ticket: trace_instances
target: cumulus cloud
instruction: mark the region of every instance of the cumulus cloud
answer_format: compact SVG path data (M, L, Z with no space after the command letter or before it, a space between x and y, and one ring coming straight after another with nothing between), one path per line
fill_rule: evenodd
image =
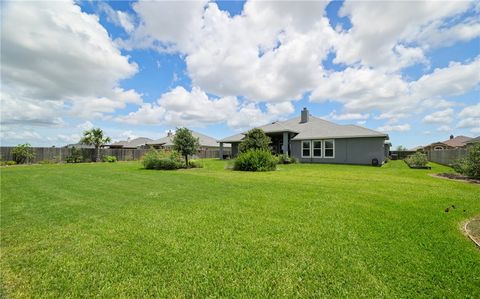
M99 113L112 111L130 102L139 103L138 98L133 90L125 91L118 87L118 82L137 73L137 65L121 54L109 37L108 32L99 24L97 16L83 13L79 6L70 1L64 2L9 2L2 6L2 33L1 37L2 49L1 61L2 89L2 122L29 122L46 123L59 118L64 112L65 107L70 106L79 107L74 113L82 112L89 117L93 116L88 112ZM32 110L24 109L26 105L38 112L36 117L32 116ZM96 107L99 101L104 104L100 110ZM6 104L9 109L6 113Z
M293 110L291 103L282 103L268 106L269 113L264 113L255 103L242 103L235 97L210 98L204 91L197 87L193 87L191 92L180 86L177 87L165 93L154 103L145 103L136 111L124 116L119 116L115 120L132 124L166 124L176 126L200 126L222 122L226 122L231 128L243 128L255 125L263 124L277 116L287 113L291 113Z
M108 21L124 29L126 33L131 33L134 29L135 28L133 16L125 12L121 11L114 10L111 6L104 2L99 2L98 7L100 11L105 13Z
M370 115L368 113L364 114L358 113L349 113L337 114L335 110L329 114L327 118L330 118L334 120L364 120L368 119Z
M129 47L149 47L162 51L174 51L184 55L188 74L194 85L206 92L221 97L243 97L255 102L282 103L302 98L306 92L311 92L310 100L314 102L333 101L342 103L345 111L343 119L360 119L374 111L379 113L378 118L393 122L430 108L433 100L439 105L439 109L448 109L452 103L442 98L466 93L478 83L478 76L471 75L478 66L478 60L461 64L454 62L447 67L438 69L414 82L407 82L400 72L404 68L418 63L429 64L425 54L430 48L441 46L439 39L446 30L453 32L464 32L456 40L468 40L476 37L476 18L468 18L460 22L454 18L472 7L469 2L450 2L440 6L430 2L419 2L412 11L411 3L399 2L368 2L346 1L340 11L340 16L348 17L353 26L348 30L333 30L325 13L326 2L302 2L298 3L257 1L246 1L242 15L231 16L218 8L217 4L204 1L194 2L162 2L140 1L133 6L139 17L140 24L134 31L130 40L122 41ZM330 52L335 54L334 62L348 65L342 72L325 70L322 63ZM425 42L425 35L436 36ZM370 24L375 19L376 27Z
M384 132L402 132L409 131L411 128L412 127L408 124L404 124L400 125L385 125L377 128L377 130Z
M400 69L419 62L425 62L424 49L427 45L424 36L435 34L439 36L445 20L469 9L474 4L464 1L448 2L441 4L429 1L416 2L413 10L412 3L401 1L346 1L340 11L340 16L348 16L353 27L346 32L342 33L335 46L337 51L336 62L341 63L353 64L359 62L367 66L393 71ZM475 34L466 34L461 37L463 40L475 37ZM452 40L459 40L457 36L451 35ZM375 25L371 26L374 19ZM437 42L435 46L441 44Z
M453 129L449 126L447 125L443 125L439 127L438 126L437 131L442 132L451 132L452 130Z
M423 122L428 123L435 123L439 124L444 123L448 123L452 122L453 118L454 110L450 108L444 110L438 111L426 116L423 118Z

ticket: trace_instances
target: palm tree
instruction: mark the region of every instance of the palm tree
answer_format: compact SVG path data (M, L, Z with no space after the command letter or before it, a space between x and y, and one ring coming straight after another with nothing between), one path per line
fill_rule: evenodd
M92 128L91 130L85 131L84 130L83 136L80 141L82 144L91 145L95 146L96 152L96 162L100 162L100 147L111 141L111 137L104 137L104 134L102 129L98 128Z

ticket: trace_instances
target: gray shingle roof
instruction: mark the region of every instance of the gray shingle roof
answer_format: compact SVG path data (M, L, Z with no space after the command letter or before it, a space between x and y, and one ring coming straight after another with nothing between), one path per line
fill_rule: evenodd
M477 143L480 142L480 136L473 138L465 142L467 144Z
M146 144L148 142L152 140L152 139L145 137L139 137L134 139L126 141L120 141L110 144L110 146L128 148L136 148Z
M272 123L259 127L267 133L284 132L288 132L299 133L291 140L321 139L334 138L349 138L372 137L379 137L388 138L387 134L376 131L355 125L339 125L310 115L309 121L305 123L301 123L299 117L284 121L280 121ZM219 140L219 142L239 142L244 138L244 134L238 134Z
M211 137L191 130L193 136L199 138L199 140L200 146L205 147L219 147L219 145L215 139ZM145 144L149 145L156 145L169 146L173 146L173 135L169 136L166 136L159 139L150 141Z

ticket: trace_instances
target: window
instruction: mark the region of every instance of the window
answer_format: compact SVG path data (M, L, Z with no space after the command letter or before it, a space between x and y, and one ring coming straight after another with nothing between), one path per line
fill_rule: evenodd
M322 157L322 141L320 140L314 140L313 143L313 157L320 158Z
M445 149L441 146L435 146L434 149L434 151L442 150Z
M309 141L302 141L302 157L309 157L311 156L310 151L311 142Z
M334 140L324 140L324 158L334 158Z

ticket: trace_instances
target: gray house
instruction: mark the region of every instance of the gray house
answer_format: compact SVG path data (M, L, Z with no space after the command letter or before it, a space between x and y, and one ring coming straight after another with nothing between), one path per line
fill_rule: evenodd
M301 116L285 121L278 121L259 127L272 139L271 148L272 152L278 154L287 153L302 162L325 163L356 164L382 164L388 156L389 150L388 135L386 134L355 125L339 125L310 115L308 110L305 107L301 112ZM238 153L238 145L246 135L238 134L220 140L220 158L224 157L222 150L225 144L231 144L231 148L232 156L235 157Z

